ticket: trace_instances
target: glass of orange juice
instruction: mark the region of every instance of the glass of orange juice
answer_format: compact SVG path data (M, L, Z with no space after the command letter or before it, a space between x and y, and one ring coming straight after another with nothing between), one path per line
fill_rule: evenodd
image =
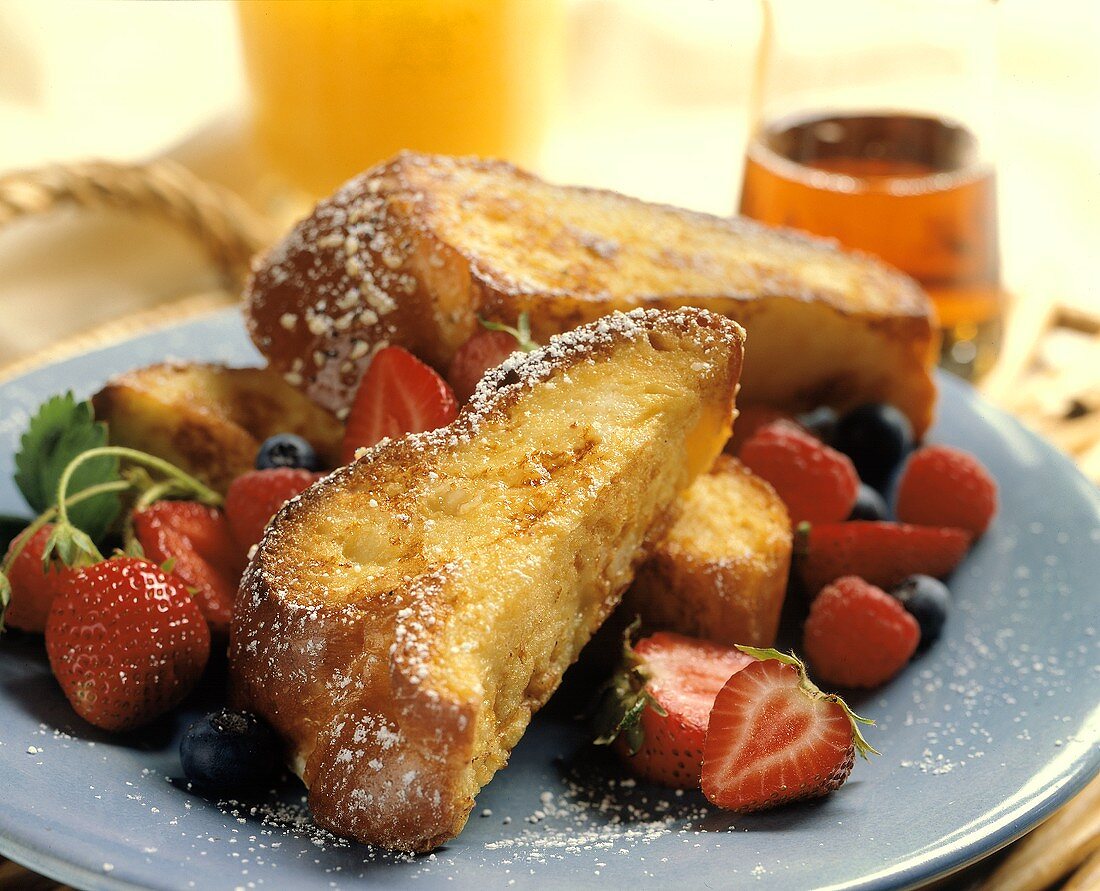
M563 12L560 0L239 0L237 7L246 71L252 94L255 133L259 148L285 182L314 198L328 193L346 179L403 149L440 153L500 157L526 165L535 163L560 75L563 46Z

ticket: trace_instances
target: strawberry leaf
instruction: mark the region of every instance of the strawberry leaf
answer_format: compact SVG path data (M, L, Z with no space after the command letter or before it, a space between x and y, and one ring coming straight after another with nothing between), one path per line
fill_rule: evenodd
M492 331L501 331L511 334L517 341L516 349L525 352L530 352L538 348L539 344L532 340L529 315L525 312L519 314L516 327L478 317L480 324L486 329Z
M71 392L50 399L43 403L32 418L15 457L15 482L33 510L39 514L55 504L58 482L67 465L80 453L107 444L107 426L95 421L90 401L77 402ZM115 493L105 493L74 506L69 512L71 522L87 533L94 541L101 538L118 515L121 502ZM77 468L70 483L68 495L72 495L93 485L118 479L118 461L116 457L105 456L85 462Z
M102 560L102 556L88 535L80 529L70 525L58 524L54 528L46 542L43 555L43 571L48 571L54 555L66 566L75 567L91 565Z
M636 754L645 740L640 721L647 706L653 709L663 717L667 712L648 690L649 671L633 650L631 642L633 635L641 625L639 616L624 630L622 659L619 669L598 691L596 708L593 717L594 743L598 745L608 745L621 735L625 741L630 755Z

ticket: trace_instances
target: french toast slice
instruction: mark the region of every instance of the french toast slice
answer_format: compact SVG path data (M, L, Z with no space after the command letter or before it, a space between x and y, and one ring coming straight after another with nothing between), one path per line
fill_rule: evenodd
M708 472L698 477L681 497L679 517L642 566L623 600L623 611L629 615L639 615L646 628L671 630L724 643L766 647L773 646L787 586L792 550L792 536L788 511L771 486L734 458L722 454Z
M936 394L931 372L937 355L938 336L929 300L912 280L868 256L839 250L834 243L740 219L721 218L648 203L607 191L552 185L505 162L404 153L348 182L257 262L246 290L246 317L252 339L269 361L322 405L338 413L346 408L373 350L386 343L402 345L443 372L457 348L478 328L478 317L514 324L527 311L538 342L619 308L701 306L738 321L749 331L751 347L742 382L752 401L797 412L825 404L843 410L865 401L890 401L908 415L919 437L930 424Z
M112 378L93 398L96 418L108 422L111 444L140 449L170 461L224 494L234 478L252 468L260 443L279 432L297 433L312 444L327 467L338 463L343 426L328 412L316 405L270 368L233 368L216 364L190 363L162 363L132 370Z
M433 849L461 831L480 788L506 763L510 751L594 631L618 603L638 564L669 526L677 496L718 456L730 430L745 333L738 325L703 310L618 313L557 338L531 354L516 354L489 374L452 424L435 432L384 441L287 504L269 526L243 578L231 632L230 671L233 701L262 715L279 731L308 790L315 821L339 834L392 848L417 851Z

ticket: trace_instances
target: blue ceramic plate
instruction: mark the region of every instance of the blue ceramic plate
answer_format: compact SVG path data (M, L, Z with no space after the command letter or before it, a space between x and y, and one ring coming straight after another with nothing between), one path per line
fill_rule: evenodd
M941 641L888 685L856 704L879 724L868 735L883 756L859 765L843 791L814 803L747 818L709 810L699 796L633 785L603 754L586 747L582 731L552 709L538 718L504 771L485 789L463 834L434 856L403 858L334 839L310 825L298 786L288 779L262 801L211 803L182 789L176 752L179 734L196 713L218 698L218 670L187 708L138 734L120 739L97 732L74 716L50 675L38 641L9 634L0 645L0 852L58 880L86 888L160 888L503 887L538 882L543 888L747 886L757 889L906 887L950 873L1012 841L1078 791L1100 768L1100 497L1066 459L954 380L943 378L940 417L930 439L966 447L980 456L1001 483L1001 515L952 580L955 604ZM11 480L12 455L30 412L47 396L67 388L88 396L111 374L170 357L249 363L257 359L234 312L224 312L38 370L0 387L0 514L25 511Z

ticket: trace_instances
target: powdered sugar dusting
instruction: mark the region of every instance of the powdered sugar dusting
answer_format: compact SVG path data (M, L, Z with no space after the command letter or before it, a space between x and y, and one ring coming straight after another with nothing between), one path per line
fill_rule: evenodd
M316 402L334 412L346 407L348 398L374 351L384 345L393 329L388 317L396 310L398 299L413 294L417 281L406 271L412 242L379 193L378 178L369 172L346 183L335 195L317 205L316 209L255 264L248 290L252 297L249 328L262 351L283 355L275 364L288 365L293 357L309 357L303 368L292 371L291 383L304 387ZM275 325L266 328L259 322L269 302L281 306Z
M498 668L501 660L478 655L497 632L515 636L511 623L493 614L518 609L523 580L545 570L539 548L516 552L506 567L517 583L481 600L467 591L464 573L470 566L472 592L489 589L475 554L465 554L457 542L470 535L470 547L506 547L521 523L534 524L531 539L572 548L571 532L598 515L599 494L640 499L637 513L611 521L609 548L564 571L559 588L539 596L576 599L581 630L620 595L647 530L682 488L683 467L673 462L654 466L649 492L636 492L646 481L611 472L632 454L663 455L671 436L688 436L701 412L721 418L728 415L744 333L736 324L703 310L643 310L614 314L557 338L532 353L513 355L488 377L449 427L380 443L311 488L277 514L245 576L235 626L233 664L243 701L270 718L295 747L314 809L334 826L397 846L425 847L453 836L470 810L471 796L501 765L536 707L551 693L581 634L564 618L557 637L546 636L515 662L519 673ZM539 442L548 432L536 424L521 434L526 392L538 386L548 395L568 373L607 358L609 381L652 363L669 389L657 391L673 414L651 412L650 404L623 399L622 413L568 410L555 420L553 443L572 437L562 455L539 447L526 459L537 485L525 474L482 462L480 447L455 453L494 423L484 442L528 436ZM587 426L606 421L625 446L582 466L599 433ZM463 504L496 488L476 523L463 527ZM309 722L300 727L293 715L302 701L310 703ZM614 350L627 343L641 345L613 363ZM654 426L639 428L632 419L648 410ZM437 522L451 530L441 537L429 534ZM594 377L589 388L568 398L596 395ZM311 541L309 552L300 554L303 536ZM540 463L566 468L557 476ZM639 382L638 398L653 394ZM467 478L466 466L482 468Z

